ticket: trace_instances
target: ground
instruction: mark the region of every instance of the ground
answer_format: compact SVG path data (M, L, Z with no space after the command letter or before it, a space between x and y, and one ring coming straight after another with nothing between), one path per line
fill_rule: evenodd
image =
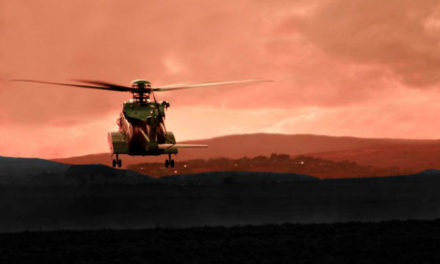
M225 227L205 227L182 229L170 229L158 227L152 229L130 230L61 231L8 233L0 234L0 263L206 263L439 263L440 255L437 246L440 241L440 219L430 221L394 221L371 223L310 224L304 225L295 224Z

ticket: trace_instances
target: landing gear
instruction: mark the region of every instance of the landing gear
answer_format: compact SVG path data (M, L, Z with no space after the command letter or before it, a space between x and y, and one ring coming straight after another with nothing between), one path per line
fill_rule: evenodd
M169 167L174 168L175 163L173 159L171 159L171 154L169 154L169 158L166 160L165 161L165 167L167 168Z
M122 164L122 160L119 159L118 154L116 154L116 159L113 159L112 164L113 167L119 166L117 167L121 168Z

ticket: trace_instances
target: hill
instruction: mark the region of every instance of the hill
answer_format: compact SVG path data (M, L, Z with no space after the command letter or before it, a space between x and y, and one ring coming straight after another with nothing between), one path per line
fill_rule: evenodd
M93 185L112 184L116 183L129 184L135 184L148 182L152 179L148 176L131 171L115 169L100 164L78 165L68 165L41 159L4 157L0 156L0 185L7 186L61 186L82 185L86 184Z
M244 135L234 135L202 140L185 141L180 143L201 144L207 144L210 146L206 149L181 149L176 158L176 162L195 159L201 159L224 158L236 159L244 157L252 158L258 156L269 156L273 153L284 153L292 156L318 153L322 155L325 153L333 153L381 146L385 150L392 151L395 147L402 146L406 146L409 148L416 148L420 146L429 149L433 147L436 148L440 145L440 140L420 140L398 139L377 139L346 137L338 137L315 135L294 135L272 134L246 134ZM112 158L109 153L101 153L75 157L59 159L54 159L54 161L69 164L98 164L111 165ZM122 155L123 163L123 167L135 164L149 162L163 162L164 156L134 156ZM350 159L349 152L345 152L346 160L355 161ZM433 157L427 156L422 157L432 161ZM326 159L332 159L331 155L327 157L321 156ZM396 152L396 160L400 157L398 152ZM386 166L395 166L390 164Z
M177 163L174 169L165 169L162 163L144 163L129 165L128 169L141 173L155 177L161 177L173 174L189 174L206 172L227 171L267 172L294 173L304 174L324 179L335 178L344 178L375 177L400 175L414 173L408 170L403 170L397 167L378 167L361 165L355 162L345 160L335 161L303 155L292 157L286 154L273 154L268 157L264 156L259 156L252 158L228 159L230 158L214 158L206 160L200 159L184 161Z
M383 168L390 167L398 167L405 170L414 172L429 169L440 169L440 142L436 141L430 142L421 142L417 144L412 144L404 143L389 145L379 145L341 151L314 153L310 153L309 155L327 160L340 161L348 160L354 162L365 165Z

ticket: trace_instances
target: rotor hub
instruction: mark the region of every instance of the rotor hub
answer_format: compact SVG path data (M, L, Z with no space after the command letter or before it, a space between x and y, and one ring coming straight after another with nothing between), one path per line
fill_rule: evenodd
M146 102L149 98L152 91L151 88L151 82L150 82L146 80L139 79L131 82L132 86L135 90L133 92L133 99L142 103L142 102Z
M151 88L151 82L150 82L146 80L139 79L135 80L131 82L132 86L137 88L142 86L143 87L147 88Z

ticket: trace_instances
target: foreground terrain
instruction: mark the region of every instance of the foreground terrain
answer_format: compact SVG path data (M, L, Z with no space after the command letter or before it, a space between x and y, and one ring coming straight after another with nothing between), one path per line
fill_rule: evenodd
M177 228L203 226L218 226L251 225L290 223L327 223L353 221L374 221L400 219L422 219L426 220L440 218L440 196L438 190L440 183L440 171L427 171L416 175L381 178L345 179L323 180L306 175L256 172L221 172L171 176L154 179L141 174L130 174L130 171L118 170L102 166L82 166L70 168L63 174L52 173L32 175L0 186L0 232L27 230L91 229L112 228L148 228L157 226Z
M68 165L44 160L0 157L0 233L0 263L241 263L439 263L440 257L437 251L440 235L440 219L440 203L440 170L430 170L411 175L379 178L323 179L301 174L266 172L212 172L154 178L129 170L115 169L100 165ZM316 159L303 160L307 164L332 165ZM278 162L286 156L274 156L272 160L255 160L255 162ZM355 164L347 163L346 169L358 169Z
M437 247L440 242L440 220L432 221L394 221L374 223L350 223L295 225L290 224L234 227L206 227L183 229L166 229L162 228L135 230L60 231L46 232L29 232L0 234L0 263L169 263L440 263L440 254Z
M372 221L417 219L427 220L440 218L440 196L438 190L440 183L440 171L432 170L410 175L378 178L323 179L301 174L265 172L212 172L154 178L129 170L115 169L100 165L69 165L38 159L24 159L0 157L0 232L32 230L89 229L111 228L115 229L163 227L180 228L203 226L218 226L253 225L291 223L328 223L354 221Z

